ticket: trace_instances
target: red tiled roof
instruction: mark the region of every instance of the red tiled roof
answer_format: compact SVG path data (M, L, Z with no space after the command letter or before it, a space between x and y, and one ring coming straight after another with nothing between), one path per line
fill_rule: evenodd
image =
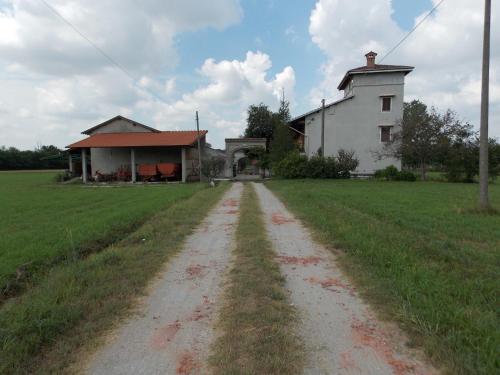
M101 133L95 134L75 143L71 144L66 147L71 149L86 148L140 147L167 146L190 146L197 142L197 131L162 131L157 133L147 132L108 133ZM206 135L208 131L204 130L200 130L200 136L202 137Z

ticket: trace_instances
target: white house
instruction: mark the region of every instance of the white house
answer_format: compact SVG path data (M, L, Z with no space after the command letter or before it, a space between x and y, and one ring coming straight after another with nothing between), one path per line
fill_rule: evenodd
M353 150L359 160L359 165L355 173L360 174L372 174L377 170L392 164L400 168L401 164L400 160L387 158L376 162L373 152L382 149L383 143L390 140L398 120L402 117L404 97L404 88L405 76L413 70L412 66L388 65L375 64L376 52L370 52L366 55L366 65L347 71L337 88L345 93L343 98L296 117L290 121L290 126L294 131L297 142L308 157L318 153L324 143L324 156L335 156L339 149Z

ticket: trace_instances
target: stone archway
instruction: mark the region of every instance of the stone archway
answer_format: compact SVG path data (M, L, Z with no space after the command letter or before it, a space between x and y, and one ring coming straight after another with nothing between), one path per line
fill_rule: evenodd
M226 161L225 176L228 178L233 178L237 177L241 179L256 179L260 178L260 173L252 174L243 173L238 175L238 172L243 172L242 167L242 162L245 157L244 152L247 150L257 147L261 147L266 149L266 138L225 138L226 148ZM246 171L250 170L245 165Z

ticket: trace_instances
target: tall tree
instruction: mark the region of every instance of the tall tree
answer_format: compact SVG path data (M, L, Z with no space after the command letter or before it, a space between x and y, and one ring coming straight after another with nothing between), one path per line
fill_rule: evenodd
M282 95L280 99L280 106L278 110L277 114L279 118L283 123L287 124L290 120L291 119L289 106L290 104L288 100L287 101L285 97L284 88L282 91Z
M267 105L261 103L258 105L250 105L247 112L247 127L244 133L245 137L258 138L266 138L267 142L272 138L273 130L273 113L269 109Z
M416 167L420 168L421 179L426 180L428 165L442 161L451 143L468 138L473 134L471 125L463 122L459 120L453 111L448 110L443 114L439 114L433 107L429 113L426 105L418 100L415 100L404 104L403 118L399 122L396 130L391 141L386 143L381 151L377 151L374 153L377 159L381 159L385 157L395 157L401 159L404 165Z
M284 158L288 153L296 149L296 147L290 130L288 127L288 123L282 122L277 114L277 121L275 121L273 138L270 143L270 160L273 164L278 162Z

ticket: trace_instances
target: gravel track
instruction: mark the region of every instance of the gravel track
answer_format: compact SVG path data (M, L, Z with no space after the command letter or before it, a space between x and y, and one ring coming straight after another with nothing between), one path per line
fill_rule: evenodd
M254 183L264 215L269 236L277 253L277 259L281 265L281 270L286 279L286 286L290 293L291 302L297 307L301 320L299 331L305 343L308 361L304 374L427 374L433 374L437 372L417 358L405 345L404 334L393 324L384 323L376 319L372 311L360 298L356 290L338 268L332 253L314 241L308 231L285 207L264 184Z
M89 374L207 374L206 360L209 355L208 350L215 337L215 332L213 326L219 306L224 278L229 264L239 212L239 204L242 191L242 183L235 183L197 229L188 238L181 252L169 261L165 269L149 289L151 292L138 308L138 313L126 321L109 338L108 342L90 360L85 370Z

